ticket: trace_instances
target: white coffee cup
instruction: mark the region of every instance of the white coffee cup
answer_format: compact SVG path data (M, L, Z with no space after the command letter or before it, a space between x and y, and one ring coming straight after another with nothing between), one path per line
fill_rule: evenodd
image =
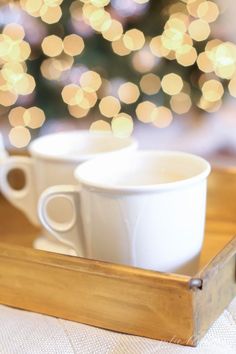
M17 208L24 212L31 223L37 226L41 226L37 214L37 205L39 196L47 187L60 184L73 184L77 183L74 177L74 169L79 164L91 158L109 153L115 154L122 153L126 153L137 148L137 144L135 140L131 138L127 138L123 139L116 137L109 133L92 133L86 130L67 132L52 134L34 140L29 146L30 157L12 156L2 161L0 171L0 188L5 197ZM49 239L47 234L47 238L43 237L38 238L34 245L36 248L65 253L72 253L59 243ZM7 178L10 171L16 169L22 170L25 175L26 184L21 190L14 190L9 183ZM58 204L56 213L59 220L65 212L62 205ZM46 235L46 230L44 230L44 235Z
M181 152L149 151L139 151L128 155L103 157L81 164L75 171L75 176L80 187L70 185L64 186L55 186L46 190L41 196L39 203L39 216L42 223L56 238L64 244L74 248L77 255L89 258L134 266L154 270L187 274L193 274L196 270L203 241L206 209L207 178L210 172L210 164L201 157ZM69 221L61 223L55 222L48 216L47 207L50 202L59 197L63 197L71 203L73 212Z
M6 159L8 155L4 145L3 138L0 132L0 161L4 160Z

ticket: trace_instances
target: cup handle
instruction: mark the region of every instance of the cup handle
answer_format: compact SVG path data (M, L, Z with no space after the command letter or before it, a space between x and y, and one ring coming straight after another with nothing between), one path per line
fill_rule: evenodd
M70 185L62 185L50 187L44 191L41 195L39 199L38 208L38 212L39 218L43 226L59 241L63 244L70 247L74 251L76 256L84 257L85 253L84 251L85 243L82 225L80 206L80 188ZM67 222L57 222L51 219L48 214L47 209L48 203L58 198L63 198L70 202L72 207L72 211L71 220Z
M1 161L0 168L0 188L2 193L9 202L24 213L32 224L39 226L39 223L37 215L37 192L35 186L35 181L34 164L32 159L28 157L12 156L5 159ZM19 190L13 189L10 185L8 179L8 175L10 171L15 169L19 169L24 173L25 177L25 184L23 188Z

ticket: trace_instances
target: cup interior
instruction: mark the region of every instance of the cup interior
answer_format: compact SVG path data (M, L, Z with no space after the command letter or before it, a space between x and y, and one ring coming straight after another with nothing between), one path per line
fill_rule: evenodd
M136 148L137 144L135 140L131 138L119 138L114 136L110 133L94 133L84 130L85 131L67 132L51 134L37 139L30 144L29 150L33 156L38 156L42 158L71 160L80 162L97 156L95 155L116 151L131 149L131 150Z
M77 168L75 172L75 176L81 183L95 187L121 189L126 189L139 188L141 189L170 187L180 183L206 177L210 172L210 166L208 162L202 158L194 155L180 152L150 151L139 151L132 154L128 154L124 156L102 157L85 163Z

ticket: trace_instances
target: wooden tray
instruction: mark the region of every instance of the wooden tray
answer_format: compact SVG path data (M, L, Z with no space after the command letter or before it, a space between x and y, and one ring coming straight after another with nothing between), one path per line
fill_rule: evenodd
M0 196L0 303L11 306L104 328L117 331L192 346L196 346L201 338L234 297L236 293L236 238L232 238L236 232L236 170L218 170L213 172L210 178L209 186L206 236L201 258L200 272L193 277L162 273L123 266L97 261L61 255L32 249L31 245L38 231L30 225L20 212L12 207Z

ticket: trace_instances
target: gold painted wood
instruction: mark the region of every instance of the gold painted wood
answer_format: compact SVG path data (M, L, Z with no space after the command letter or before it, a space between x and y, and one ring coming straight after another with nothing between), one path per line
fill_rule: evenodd
M156 272L75 257L66 256L32 249L32 242L38 231L29 224L20 212L11 207L4 199L0 197L0 303L15 307L59 317L121 332L133 334L192 346L196 345L212 323L216 319L236 294L236 283L235 278L236 264L235 260L236 248L236 239L230 242L236 230L235 204L236 196L236 171L227 172L218 170L213 173L210 179L207 217L206 236L201 259L201 266L198 274L192 278L185 276Z

